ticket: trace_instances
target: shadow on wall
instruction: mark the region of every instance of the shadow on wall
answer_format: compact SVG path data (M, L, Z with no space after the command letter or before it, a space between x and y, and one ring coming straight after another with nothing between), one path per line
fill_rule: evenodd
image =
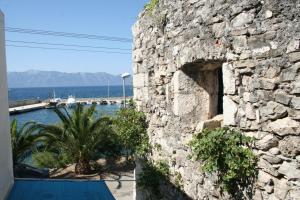
M173 199L180 200L192 200L182 189L182 176L178 173L171 173L168 166L167 162L162 160L155 163L144 159L137 161L137 165L136 172L138 173L137 183L137 195L136 199L139 200L175 200ZM139 172L139 168L143 170Z
M142 168L143 170L139 175L137 179L137 184L136 199L139 200L194 200L187 195L183 189L183 185L182 178L180 173L171 173L167 164L163 161L159 161L154 164L148 161L144 160ZM257 177L243 177L243 184L238 184L232 185L230 190L226 192L221 186L219 181L220 179L216 173L208 174L205 173L205 177L210 180L214 180L212 187L209 192L203 195L204 199L221 199L244 200L248 200L253 199L254 195L255 183Z

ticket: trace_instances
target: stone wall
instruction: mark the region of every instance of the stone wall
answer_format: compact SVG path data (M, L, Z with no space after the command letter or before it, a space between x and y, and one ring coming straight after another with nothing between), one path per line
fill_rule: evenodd
M193 134L197 133L205 120L209 120L218 114L217 107L220 102L218 95L223 95L223 110L224 124L240 130L246 135L257 138L256 146L253 150L259 157L258 167L259 171L253 199L300 199L300 20L300 0L179 0L160 0L158 7L152 12L142 11L133 29L134 39L133 55L134 89L134 97L139 109L147 113L149 124L148 132L152 146L161 148L154 148L150 157L154 160L166 160L173 174L180 174L182 178L182 190L193 199L219 199L220 195L214 181L215 177L203 174L200 170L200 164L186 158L191 153L186 145L190 140ZM215 70L222 69L224 88L218 87L221 83Z

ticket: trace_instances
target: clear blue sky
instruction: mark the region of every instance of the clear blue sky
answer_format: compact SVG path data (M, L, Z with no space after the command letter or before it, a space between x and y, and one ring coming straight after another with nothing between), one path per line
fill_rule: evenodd
M0 0L0 7L5 16L6 27L12 27L47 30L65 32L92 34L119 37L132 38L131 27L135 22L140 11L141 11L148 0ZM102 53L80 52L53 50L30 49L26 48L7 47L7 61L8 71L25 71L30 69L45 70L51 70L67 72L107 72L113 74L119 74L125 71L132 71L131 55L110 54ZM133 44L108 41L82 39L46 36L23 34L7 32L6 37L7 40L69 44L112 47L131 49ZM44 47L48 45L26 44L7 42L6 44L33 46L40 46ZM57 48L79 48L75 47L67 47L47 46ZM102 49L92 49L96 51ZM91 49L89 48L81 48L82 49Z

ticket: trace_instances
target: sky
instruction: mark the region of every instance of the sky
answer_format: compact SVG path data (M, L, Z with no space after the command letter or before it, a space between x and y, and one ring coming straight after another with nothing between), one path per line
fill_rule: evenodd
M115 37L128 38L132 39L132 34L131 29L136 20L138 15L148 0L42 0L0 0L0 8L5 16L5 27L51 31L88 34ZM46 70L49 71L74 72L105 72L117 75L126 72L132 73L132 66L131 53L132 43L128 42L121 42L102 40L96 40L49 36L45 36L32 34L16 33L6 31L6 43L7 65L8 71ZM97 52L77 51L70 51L54 49L44 49L17 47L12 46L19 46L84 50L121 52L127 54ZM128 50L117 50L81 47L49 45L48 44L55 44L74 45L100 47L119 48ZM47 45L36 43L48 43ZM35 42L34 44L27 42Z

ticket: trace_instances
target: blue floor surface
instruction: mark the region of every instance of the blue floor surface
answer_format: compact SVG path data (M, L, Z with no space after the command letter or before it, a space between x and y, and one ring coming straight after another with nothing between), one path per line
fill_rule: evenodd
M10 194L8 200L115 200L115 199L109 190L104 181L99 181L61 180L16 180Z

